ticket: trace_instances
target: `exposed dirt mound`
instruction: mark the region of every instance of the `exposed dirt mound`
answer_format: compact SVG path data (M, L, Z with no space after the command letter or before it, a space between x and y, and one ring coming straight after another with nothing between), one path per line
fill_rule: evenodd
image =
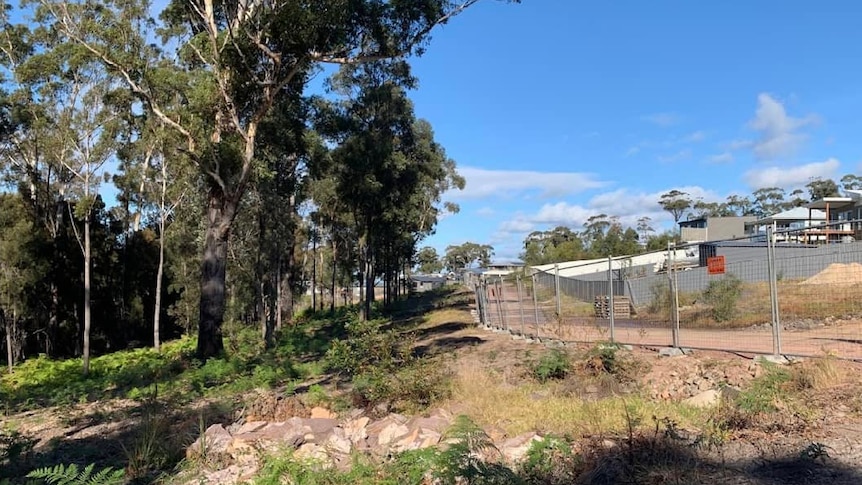
M831 264L821 272L809 278L801 283L806 285L815 284L847 285L852 285L862 282L862 264L854 262L849 264L835 263Z

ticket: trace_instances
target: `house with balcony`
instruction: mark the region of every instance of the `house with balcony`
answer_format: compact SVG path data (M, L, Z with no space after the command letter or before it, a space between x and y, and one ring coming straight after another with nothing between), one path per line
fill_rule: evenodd
M821 210L825 215L825 224L819 228L817 242L833 243L840 242L850 242L856 240L862 240L862 190L845 190L845 196L839 197L827 197L807 203L804 207L810 211Z
M776 237L776 242L795 243L826 243L826 237L823 232L827 220L825 211L817 209L810 209L806 207L798 207L752 221L745 224L746 234L754 242L766 242L767 227L772 227Z
M730 217L701 217L679 222L681 240L687 242L705 242L741 238L746 236L745 224L756 220L755 216L732 216Z

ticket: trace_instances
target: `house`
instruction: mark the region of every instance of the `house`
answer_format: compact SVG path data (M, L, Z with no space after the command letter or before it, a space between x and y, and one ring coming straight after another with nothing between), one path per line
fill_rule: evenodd
M483 274L487 276L491 276L495 277L500 276L505 276L520 270L525 266L523 262L517 261L500 261L498 262L494 262L483 268Z
M746 236L745 224L756 220L755 216L732 216L730 217L702 217L679 222L681 240L687 242L704 242L740 238Z
M823 241L829 243L858 240L862 239L862 201L862 190L845 190L845 197L826 197L806 204L805 208L812 211L821 209L825 214L826 225L819 232Z
M410 276L411 290L415 292L424 292L439 288L445 285L447 281L446 277L433 275L414 275Z
M767 227L772 227L776 235L776 242L825 242L825 236L822 232L826 223L826 212L818 209L811 209L804 207L798 207L756 220L745 224L747 234L753 242L765 241Z

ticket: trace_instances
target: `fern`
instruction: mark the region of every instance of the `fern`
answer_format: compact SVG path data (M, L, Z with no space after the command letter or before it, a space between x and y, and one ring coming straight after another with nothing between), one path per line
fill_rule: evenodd
M35 470L29 473L26 477L42 480L47 483L53 485L119 485L124 483L124 471L115 469L108 467L94 473L94 464L89 464L82 471L77 465L73 464L66 466L61 464L53 467L47 467Z
M456 418L454 422L444 435L444 439L450 446L438 456L437 477L444 484L464 483L481 485L504 484L508 485L519 484L523 482L515 473L504 465L486 460L492 456L498 460L502 458L502 454L484 430L466 416L461 415Z

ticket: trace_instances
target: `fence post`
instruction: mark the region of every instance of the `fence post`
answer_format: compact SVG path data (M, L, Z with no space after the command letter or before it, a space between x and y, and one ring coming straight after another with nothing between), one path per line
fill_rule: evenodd
M614 303L613 271L613 260L610 255L608 258L608 299L609 331L609 337L612 344L615 340L615 326Z
M678 286L676 276L676 244L669 242L668 269L668 274L670 282L671 292L671 308L672 330L672 346L676 348L680 348L679 335L680 330L679 325L679 309Z
M500 311L501 319L501 330L505 329L508 333L509 329L508 318L507 319L508 306L504 299L504 295L505 287L502 278L502 276L498 276L497 287L498 285L498 299Z
M537 293L537 282L536 273L531 275L533 287L533 299L535 319L536 331L536 339L540 341L540 332L539 313Z
M561 315L561 295L560 286L559 265L555 263L554 268L555 289L556 309L556 313L559 318Z
M517 274L516 279L517 291L519 311L520 315L521 325L521 336L526 338L525 325L525 318L523 305L522 288L521 276Z
M773 352L776 357L781 355L780 314L778 303L778 297L777 278L775 258L775 235L772 226L767 226L767 263L769 280L771 311L772 315L773 341Z

